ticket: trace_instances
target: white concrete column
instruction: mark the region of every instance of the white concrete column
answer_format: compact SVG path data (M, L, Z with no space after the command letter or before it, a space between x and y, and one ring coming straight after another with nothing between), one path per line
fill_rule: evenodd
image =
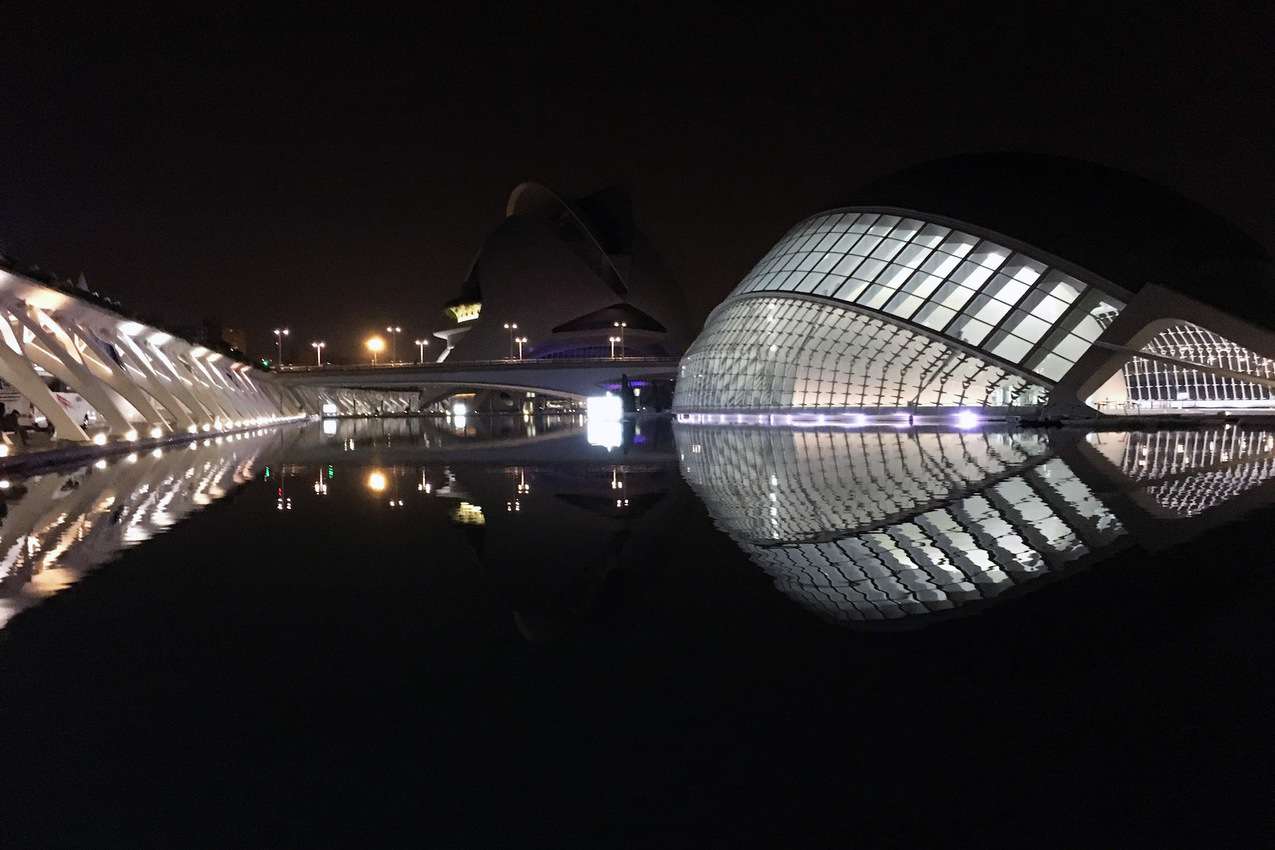
M211 412L214 420L220 420L223 424L232 423L237 418L230 407L226 406L217 393L186 359L190 357L189 348L184 354L173 350L178 347L171 340L163 344L170 347L153 346L156 350L161 350L174 370L186 380L184 384L194 397L199 400L203 407Z
M228 412L230 423L233 425L249 417L245 409L239 402L235 395L225 384L223 379L219 379L215 366L207 362L192 350L185 356L193 368L198 370L198 377L202 378L209 388L210 395L216 399L221 407Z
M29 360L23 355L13 327L9 323L5 314L0 313L0 336L4 337L0 342L0 377L13 386L37 409L43 414L54 429L54 438L89 443L89 437L79 424L74 422L54 397L41 377L35 371ZM22 333L19 326L16 332Z
M96 357L84 357L83 362L93 375L110 387L132 405L150 426L166 427L170 425L152 403L151 398L142 387L132 381L125 366L115 362L106 346L90 329L73 322L63 322L64 329L78 337Z
M183 377L164 351L154 344L147 342L143 348L146 358L153 358L159 362L159 367L156 371L169 379L168 388L189 409L201 428L205 425L211 426L218 415L215 408L205 404L193 390L193 386L188 379Z
M81 361L73 343L52 317L42 314L29 304L13 311L19 322L29 330L40 346L25 342L23 348L30 358L73 388L104 418L112 435L123 438L136 431L124 412L96 378L88 370ZM52 355L54 362L46 355ZM50 327L46 330L45 321Z
M119 341L118 350L122 359L141 374L141 381L147 392L169 411L175 421L175 430L183 430L198 424L192 414L194 410L186 406L168 389L167 382L157 374L136 343L125 334L120 333L117 337Z

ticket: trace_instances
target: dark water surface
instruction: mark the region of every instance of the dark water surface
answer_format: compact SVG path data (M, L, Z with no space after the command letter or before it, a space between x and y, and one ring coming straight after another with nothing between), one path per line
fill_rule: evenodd
M0 485L0 755L8 769L0 801L0 847L32 846L951 846L1139 843L1265 845L1272 797L1275 432L1254 427L1127 433L776 429L587 423L574 418L329 421L113 460Z

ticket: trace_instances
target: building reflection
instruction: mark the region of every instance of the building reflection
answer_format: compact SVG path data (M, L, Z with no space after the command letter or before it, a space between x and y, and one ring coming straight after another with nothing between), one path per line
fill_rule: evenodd
M678 483L669 457L647 457L641 451L607 460L602 457L569 463L454 466L459 492L464 493L451 517L472 550L485 584L511 611L515 627L523 638L536 643L566 638L586 624L606 617L619 603L634 540L645 534L659 534L668 521Z
M1113 433L880 430L811 431L729 427L676 426L682 473L721 527L795 602L833 621L852 624L888 623L918 625L972 610L1105 559L1134 543L1149 548L1170 545L1275 495L1262 485L1275 473L1275 435L1228 425L1211 430Z
M450 413L446 415L401 417L347 418L325 418L318 429L306 431L302 438L303 444L313 447L335 445L347 452L377 448L407 448L441 450L451 450L473 446L521 442L541 438L558 438L581 432L585 427L585 417L579 414L515 415L488 415L478 416Z
M36 601L69 586L92 569L114 557L120 550L142 543L176 525L188 515L220 499L255 475L261 454L280 440L280 429L263 430L175 444L145 453L136 453L24 478L0 481L0 625ZM280 489L280 505L289 499Z

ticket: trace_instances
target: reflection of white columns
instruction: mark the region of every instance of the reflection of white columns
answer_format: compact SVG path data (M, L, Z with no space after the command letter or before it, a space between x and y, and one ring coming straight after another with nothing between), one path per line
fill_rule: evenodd
M16 310L12 313L31 333L40 346L26 343L24 349L30 358L67 384L83 398L106 420L111 434L118 437L124 437L134 430L123 411L100 383L90 373L80 360L78 350L72 353L74 345L51 317L44 316L28 304ZM51 325L51 329L45 329L45 320Z
M169 411L176 423L176 429L186 429L197 424L192 415L192 410L184 405L168 388L167 383L155 371L150 363L133 340L121 333L118 337L120 342L117 347L120 357L140 373L147 391Z
M78 423L74 422L54 397L26 357L21 353L21 347L7 318L0 314L0 335L3 339L0 343L0 377L12 385L37 409L42 413L53 427L55 438L89 442L88 436ZM20 326L16 333L22 333Z

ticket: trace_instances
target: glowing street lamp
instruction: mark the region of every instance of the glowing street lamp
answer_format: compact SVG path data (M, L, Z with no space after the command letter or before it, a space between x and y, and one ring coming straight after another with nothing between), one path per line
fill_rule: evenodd
M509 359L513 359L514 332L518 329L518 325L515 323L504 323L503 327L509 332L510 339L509 350Z
M281 329L277 328L272 331L276 338L278 357L278 365L283 366L282 347L282 340L289 335L289 329L285 328Z
M401 332L403 328L396 326L387 326L385 331L391 335L391 345L392 351L391 358L391 362L397 363L396 347L397 341L397 337Z
M310 344L316 351L316 363L318 366L322 366L322 349L326 346L326 342L320 341L315 341Z
M514 338L514 341L518 346L518 352L517 359L521 360L523 356L523 345L528 342L528 338L524 336Z
M621 341L621 339L619 336L611 336L607 338L610 345L610 357L615 359L615 345Z
M385 340L378 336L374 336L365 341L365 345L371 354L373 366L377 361L377 355L385 349Z
M627 326L627 322L613 322L613 326L619 329L619 334L618 341L620 345L620 356L624 357L624 331Z
M420 364L424 364L424 347L427 347L431 343L426 339L417 339L414 343L418 346L419 354L419 360Z

